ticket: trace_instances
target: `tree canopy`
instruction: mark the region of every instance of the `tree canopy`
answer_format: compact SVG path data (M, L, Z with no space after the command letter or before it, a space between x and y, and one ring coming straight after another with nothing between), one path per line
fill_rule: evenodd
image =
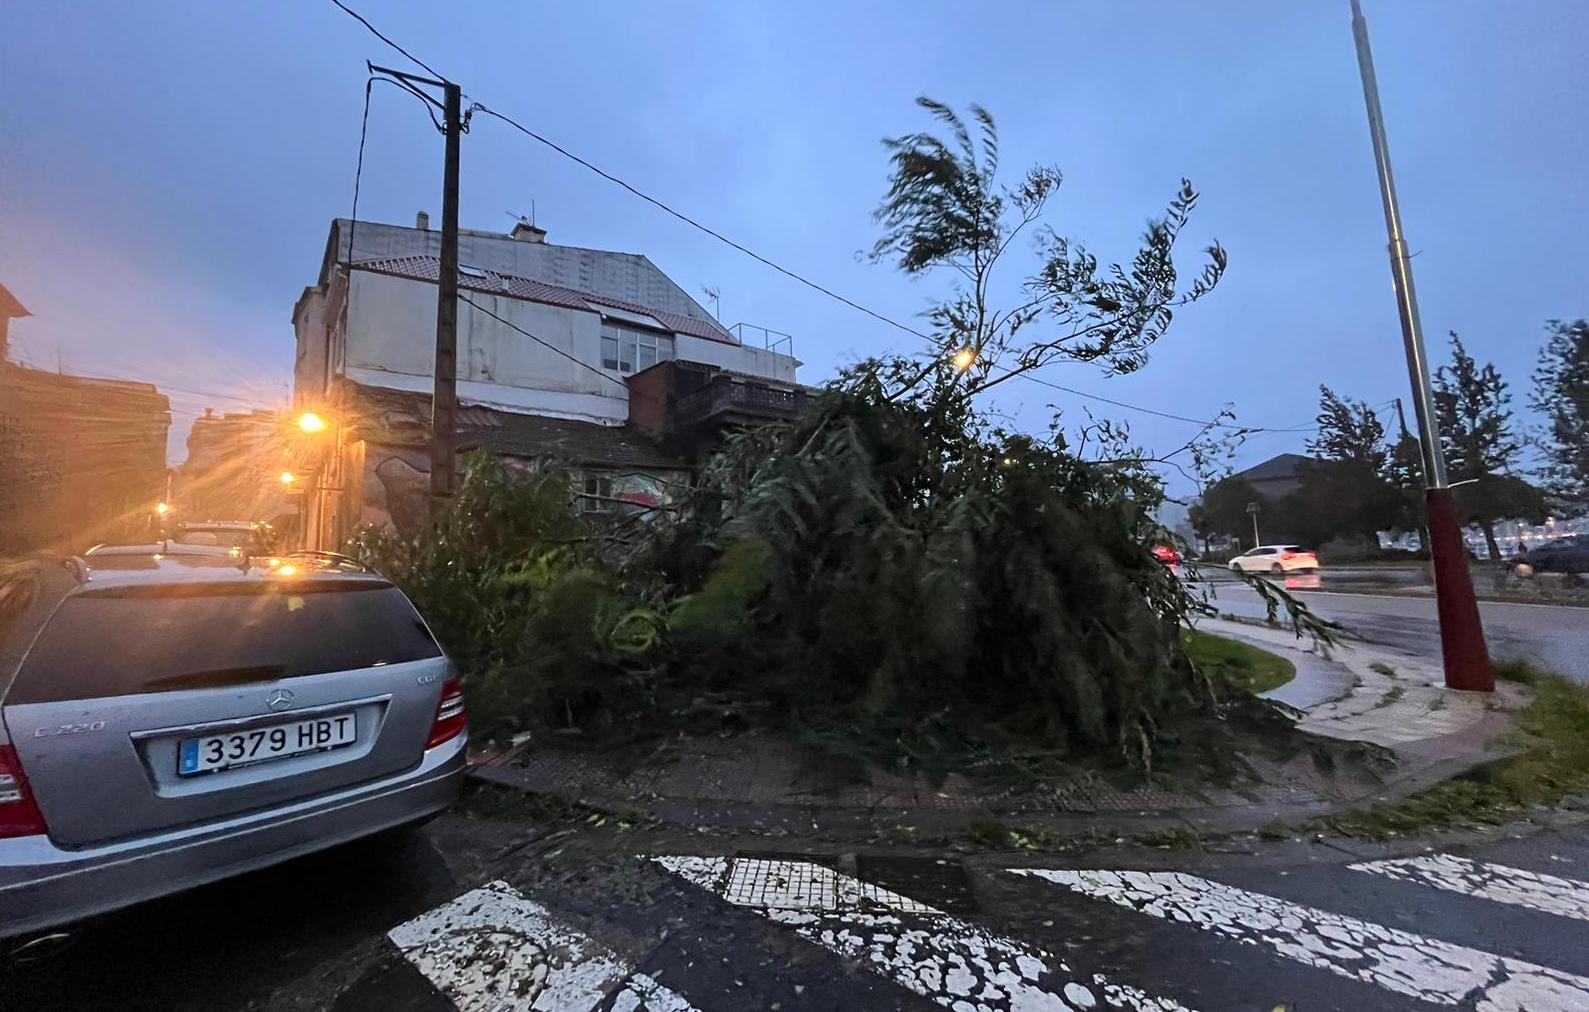
M1204 266L1183 291L1173 256L1176 241L1190 218L1198 193L1185 179L1161 218L1151 220L1130 263L1103 266L1086 248L1043 222L1047 202L1063 183L1057 166L1035 165L1012 188L999 183L999 145L993 117L982 106L971 106L969 123L947 105L924 96L916 101L947 131L947 137L923 130L885 139L890 156L889 186L874 216L883 229L870 254L874 262L889 261L910 276L946 269L958 276L952 292L928 313L940 353L970 352L962 359L973 389L983 389L1059 360L1098 362L1109 373L1130 373L1147 364L1149 348L1166 333L1176 309L1209 295L1224 272L1228 257L1216 241L1206 248ZM1003 309L991 304L995 269L1015 241L1030 228L1038 263L1023 279L1021 298Z
M1530 399L1531 406L1545 417L1545 428L1538 443L1546 459L1543 473L1547 489L1561 506L1574 513L1589 512L1589 321L1580 319L1575 321L1552 321L1547 325L1550 336L1540 355Z
M1509 474L1522 448L1521 438L1514 430L1508 385L1491 362L1480 365L1466 350L1457 332L1450 332L1451 362L1438 368L1434 378L1436 412L1450 481L1464 492L1457 498L1465 520L1478 525L1483 531L1491 559L1499 560L1500 552L1494 530L1496 521L1538 515L1542 510L1542 496L1522 479Z

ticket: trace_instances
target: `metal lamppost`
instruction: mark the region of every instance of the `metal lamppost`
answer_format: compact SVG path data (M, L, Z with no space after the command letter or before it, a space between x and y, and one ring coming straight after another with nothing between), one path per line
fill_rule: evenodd
M1245 511L1251 516L1252 520L1254 539L1254 548L1257 548L1261 543L1259 533L1258 517L1261 510L1259 503L1255 501L1248 504Z
M1389 240L1389 252L1421 446L1427 508L1446 685L1454 689L1493 691L1494 682L1456 507L1446 474L1413 281L1412 269L1402 228L1366 25L1358 0L1351 0L1353 29Z

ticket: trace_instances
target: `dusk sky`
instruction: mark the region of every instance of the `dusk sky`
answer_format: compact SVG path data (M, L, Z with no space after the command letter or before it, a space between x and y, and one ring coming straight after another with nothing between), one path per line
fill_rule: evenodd
M929 125L913 98L984 104L997 118L1009 181L1035 161L1059 164L1066 177L1048 220L1107 259L1129 255L1142 228L1188 176L1203 195L1181 253L1189 275L1211 238L1228 248L1231 270L1215 295L1182 313L1142 374L1109 380L1087 365L1054 365L1043 374L1057 383L1178 414L1207 418L1232 401L1243 424L1286 428L1312 422L1320 382L1375 404L1408 392L1346 0L1286 2L818 3L358 3L351 4L478 101L513 116L618 176L794 270L907 323L951 286L949 276L910 280L858 256L878 235L870 216L886 184L882 137ZM172 397L180 433L198 412L282 404L290 393L293 302L316 277L330 219L350 213L367 59L399 68L407 63L326 0L255 4L7 1L0 26L0 280L36 315L11 327L18 353L37 366L157 381ZM1442 361L1449 329L1511 379L1520 409L1546 319L1589 315L1589 60L1589 3L1365 0L1431 356ZM462 145L462 225L503 231L533 207L551 242L644 253L699 300L701 286L720 288L722 317L793 333L803 381L818 383L861 355L918 350L920 342L811 291L682 224L498 122L479 117ZM420 209L439 219L442 141L413 97L379 86L371 108L360 217L409 224ZM1077 422L1087 402L1027 383L1001 386L996 405L1022 427L1043 428L1052 402ZM1161 452L1183 443L1196 426L1096 404ZM1303 446L1307 434L1260 434L1241 449L1241 465ZM1004 270L1010 288L1035 261L1019 249Z

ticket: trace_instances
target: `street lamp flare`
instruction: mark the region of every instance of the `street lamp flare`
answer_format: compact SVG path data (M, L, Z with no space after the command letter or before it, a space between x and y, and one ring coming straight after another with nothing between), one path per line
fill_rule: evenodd
M311 411L307 411L300 415L297 423L299 428L306 433L316 433L324 431L328 428L327 422L319 415Z

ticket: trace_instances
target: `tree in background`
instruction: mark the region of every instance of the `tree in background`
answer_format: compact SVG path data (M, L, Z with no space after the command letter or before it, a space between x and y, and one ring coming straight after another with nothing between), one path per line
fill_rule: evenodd
M1421 444L1418 438L1403 428L1399 438L1388 450L1382 475L1388 484L1398 490L1400 507L1397 528L1403 530L1417 529L1420 536L1420 547L1427 552L1430 544L1427 524Z
M1401 492L1385 478L1388 458L1384 427L1367 403L1343 397L1322 384L1317 435L1307 443L1308 450L1320 460L1303 466L1301 473L1302 489L1283 500L1284 511L1303 540L1318 544L1344 535L1363 542L1371 549L1378 547L1377 531L1396 525L1402 514Z
M1320 385L1320 409L1316 419L1318 427L1317 435L1307 445L1309 452L1323 459L1355 464L1377 475L1385 469L1386 454L1384 426L1366 403L1337 395L1328 386Z
M1566 511L1576 514L1589 512L1589 321L1580 319L1572 322L1552 321L1546 326L1551 335L1541 352L1530 399L1531 406L1546 418L1546 427L1539 444L1546 458L1543 474L1547 489Z
M1531 485L1509 474L1523 444L1513 427L1507 384L1491 363L1480 364L1466 351L1456 331L1450 333L1452 362L1437 369L1434 379L1436 411L1450 482L1473 482L1459 487L1458 504L1464 520L1478 525L1484 534L1490 558L1498 562L1501 556L1494 532L1495 521L1540 515L1544 499Z
M1246 507L1256 501L1264 508L1263 498L1251 484L1239 477L1227 477L1208 486L1200 501L1189 509L1189 519L1198 536L1205 540L1217 536L1225 536L1240 540L1251 530L1251 520Z

